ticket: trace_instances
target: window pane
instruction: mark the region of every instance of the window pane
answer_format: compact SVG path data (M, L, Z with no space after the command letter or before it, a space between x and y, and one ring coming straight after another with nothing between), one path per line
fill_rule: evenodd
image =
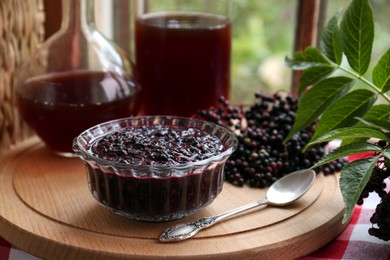
M296 5L296 1L287 0L271 1L242 0L238 1L234 1L234 20L232 56L232 77L231 102L249 103L253 102L254 91L271 92L282 89L290 90L291 71L284 66L284 58L292 52L294 40Z

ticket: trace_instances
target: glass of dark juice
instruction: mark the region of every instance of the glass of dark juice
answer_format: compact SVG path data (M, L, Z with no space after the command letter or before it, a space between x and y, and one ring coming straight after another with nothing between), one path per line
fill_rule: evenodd
M141 113L148 115L166 115L191 116L201 109L206 109L217 104L219 97L229 98L230 82L231 40L232 23L230 19L231 5L231 0L208 1L204 0L193 1L187 0L140 0L135 2L135 59L143 92Z

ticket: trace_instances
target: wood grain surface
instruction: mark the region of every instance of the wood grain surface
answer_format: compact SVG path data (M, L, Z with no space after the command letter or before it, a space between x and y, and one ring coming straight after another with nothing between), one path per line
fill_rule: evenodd
M293 259L310 253L321 247L336 237L345 228L341 223L343 212L343 204L338 185L338 175L324 176L319 173L312 188L302 198L291 205L281 208L266 206L223 222L201 232L192 239L175 243L162 243L157 240L163 230L175 224L194 220L198 218L217 214L264 197L266 190L238 187L225 183L222 192L210 206L192 216L170 222L150 223L130 220L116 215L99 205L89 192L83 162L77 158L63 158L50 153L38 139L32 138L22 143L0 158L0 235L17 247L39 257L47 259L180 259L243 259Z

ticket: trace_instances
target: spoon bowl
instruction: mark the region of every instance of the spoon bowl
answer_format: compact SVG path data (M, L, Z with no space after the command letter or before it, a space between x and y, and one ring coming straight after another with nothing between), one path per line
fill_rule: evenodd
M283 177L270 186L266 194L266 198L269 204L276 206L282 206L287 205L295 201L304 195L310 188L314 182L316 177L316 173L312 170L301 170L289 174Z
M270 186L266 194L265 199L258 200L235 209L210 217L201 218L195 221L187 223L175 225L175 226L168 228L161 234L159 240L162 242L172 242L184 240L194 236L201 230L209 227L223 220L248 210L265 204L269 204L275 206L285 206L297 200L305 194L310 188L314 182L317 174L312 170L306 169L293 172L281 178Z

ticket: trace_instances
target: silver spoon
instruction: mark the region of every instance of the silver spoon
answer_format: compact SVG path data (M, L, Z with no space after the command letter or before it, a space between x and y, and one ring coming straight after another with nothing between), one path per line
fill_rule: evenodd
M221 214L209 217L201 218L193 222L178 224L166 229L160 236L159 240L162 242L171 242L184 240L194 236L201 230L209 227L227 218L258 206L268 204L276 206L285 206L295 201L307 192L314 182L316 174L313 170L305 169L307 170L302 170L291 173L281 178L270 186L266 194L266 198L248 204Z

